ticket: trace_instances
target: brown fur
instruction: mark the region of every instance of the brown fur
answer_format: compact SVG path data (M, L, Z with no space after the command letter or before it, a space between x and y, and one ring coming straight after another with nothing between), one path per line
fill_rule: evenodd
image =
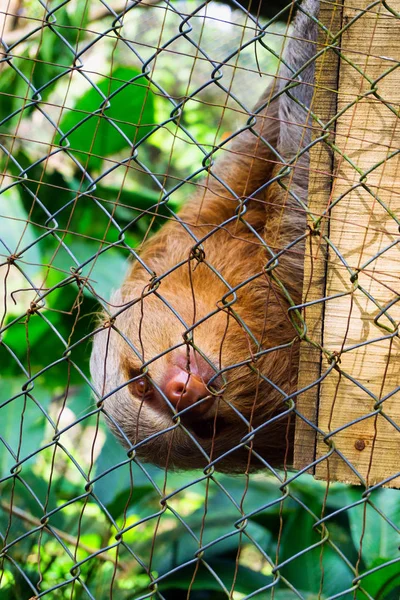
M298 335L288 312L288 294L295 305L301 301L303 270L305 212L301 204L306 203L308 180L308 154L301 152L310 141L308 107L312 96L313 67L309 65L299 74L303 82L283 93L294 74L283 65L277 83L268 89L255 110L257 125L238 134L229 148L211 169L207 180L179 213L179 220L171 221L143 246L139 261L134 263L123 285L111 302L120 306L109 328L109 317L96 334L91 364L94 381L113 429L127 446L132 446L140 458L171 468L204 468L212 461L219 470L238 471L261 466L263 460L276 465L282 464L289 439L289 457L292 449L293 417L289 412L294 402L287 398L296 390L299 346ZM184 355L189 361L202 360L216 377L209 390L214 399L206 416L199 416L195 405L180 417L163 394L162 385L169 367ZM300 10L295 22L293 39L286 45L285 60L297 73L314 54L315 26ZM135 397L133 385L142 366L153 391L152 401ZM318 10L318 0L304 0L302 8L315 16ZM286 163L291 167L286 175L271 183ZM278 258L278 265L271 260L271 252L278 253L292 243ZM188 352L189 345L196 350L197 355ZM276 99L269 101L278 92L283 92ZM256 430L254 437L246 435Z

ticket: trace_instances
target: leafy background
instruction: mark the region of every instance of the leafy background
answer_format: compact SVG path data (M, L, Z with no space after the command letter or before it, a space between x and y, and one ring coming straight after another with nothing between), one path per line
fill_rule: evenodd
M191 182L197 181L205 153L246 121L246 115L211 78L211 66L185 36L177 36L182 19L152 2L123 15L124 45L112 34L112 18L103 5L72 0L64 4L48 3L47 11L53 10L57 22L34 33L45 9L37 0L26 0L9 33L17 41L11 61L3 63L0 78L2 163L3 182L0 196L2 273L4 284L0 302L2 333L0 349L0 534L6 550L2 563L0 599L32 598L36 587L53 598L148 598L150 581L160 577L157 590L166 599L190 598L197 600L256 598L367 598L395 600L400 592L399 541L400 504L397 491L378 489L364 496L361 488L318 482L304 474L285 487L278 478L265 474L234 478L216 474L207 479L198 473L169 473L129 460L101 421L90 387L88 361L96 313L122 281L132 251L190 196ZM274 72L285 23L274 22L256 53L252 45L224 66L224 81L243 105L250 108ZM207 8L207 19L195 17L189 37L218 62L254 34L244 13L223 3L212 2ZM173 3L175 10L188 15L198 5L178 0ZM276 586L271 563L284 563ZM178 118L168 97L185 104ZM352 582L358 574L371 572L357 586ZM199 548L205 546L200 563L193 560ZM283 7L270 2L265 12ZM327 527L315 523L328 515ZM166 50L154 57L154 50L164 45ZM143 64L148 60L150 68L144 76Z

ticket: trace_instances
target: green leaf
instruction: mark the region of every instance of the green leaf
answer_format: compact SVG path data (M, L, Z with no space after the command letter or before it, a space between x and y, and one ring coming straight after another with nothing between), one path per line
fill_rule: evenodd
M43 504L46 504L49 511L56 508L59 497L58 488L63 479L58 477L56 473L53 473L51 492L49 495L49 482L46 474L41 476L34 473L32 468L32 462L23 464L20 477L13 479L9 479L2 485L1 492L1 497L5 504L8 504L11 499L14 507L19 507L27 514L39 520L43 517ZM13 514L13 523L14 534L22 535L31 525L24 520L24 515ZM71 527L65 527L65 513L62 511L56 511L51 518L51 526L71 532ZM36 542L36 537L28 537L25 547L28 552ZM75 485L75 497L81 493L81 488ZM32 459L37 463L39 455ZM34 495L30 492L29 488L34 491ZM19 550L21 550L21 542L19 542ZM56 488L58 493L53 493Z
M375 600L383 600L389 597L389 593L397 588L400 590L400 561L382 568L370 575L364 578L361 583L362 588L366 590ZM382 559L378 559L371 564L370 567L372 569L385 563L386 561ZM365 596L360 596L360 598Z
M272 582L272 577L264 575L246 567L239 566L236 574L236 561L216 560L209 563L211 567L229 591L236 575L234 590L245 595L250 594ZM188 590L191 583L195 565L190 566L179 570L166 578L160 583L159 588L161 591L169 589L181 589ZM222 591L221 585L218 581L208 569L200 564L194 580L192 588L195 590L207 590ZM253 597L260 599L267 597L265 591Z
M239 545L251 543L246 535L242 535L236 530L233 524L237 518L237 515L227 515L222 512L211 519L207 519L202 542L205 545L214 541L204 552L204 559L208 562L218 559L227 559L231 556L231 562L235 564ZM193 559L198 549L198 545L189 534L183 525L177 522L175 528L167 532L158 534L155 556L155 561L158 573L166 573L177 566ZM263 548L268 547L272 535L263 527L250 521L246 527L246 533ZM197 528L199 523L193 521L193 515L185 517L185 521L192 530ZM139 553L144 551L144 544L135 545ZM153 540L149 539L146 546L150 546ZM234 533L228 537L222 537L230 533ZM166 513L166 518L170 517L169 513ZM198 519L200 514L194 513ZM170 551L173 546L173 552Z
M342 558L332 547L325 543L323 549L320 545L309 551L309 547L321 541L321 534L313 530L314 518L305 510L301 506L290 516L284 526L281 545L280 562L293 558L289 563L279 571L295 588L313 594L318 594L322 586L322 597L328 597L342 592L351 587L353 575ZM350 600L351 594L342 596L344 600ZM312 510L312 501L307 503ZM305 550L305 553L295 556Z
M133 210L142 211L147 209L157 204L160 200L160 192L149 189L143 188L139 190L132 190L128 188L119 188L111 186L106 186L96 185L96 189L94 195L100 199L109 200L114 203L117 197L119 204L131 207L133 209L129 209L132 213L129 219L133 218ZM162 214L167 212L164 207L159 207L164 210ZM116 209L120 208L117 203ZM171 206L172 202L169 203Z
M78 385L82 384L82 376L76 368L70 368L66 360L56 362L62 357L66 347L63 343L62 339L71 343L77 342L90 332L93 327L93 315L98 303L90 296L82 296L79 300L80 305L73 307L78 297L78 288L74 282L66 286L55 289L46 299L48 308L53 306L59 311L65 310L65 314L50 310L42 312L58 334L38 315L32 314L27 322L21 320L8 328L4 337L8 347L27 369L29 360L31 372L35 374L44 369L39 379L35 379L35 389L41 389L52 390L52 394L62 386ZM76 344L71 352L71 359L88 375L89 371L89 354L90 342L84 338L81 343ZM0 345L0 357L2 372L9 377L21 374L21 370L14 356L7 350L5 345ZM76 320L76 316L79 309L90 318Z
M73 110L67 113L62 120L61 129L67 136L71 149L82 164L94 169L98 169L103 158L114 154L128 147L129 143L137 143L152 130L152 125L154 121L154 96L149 87L148 83L139 70L128 67L117 67L109 78L104 78L97 85L98 89L92 88L79 98ZM108 105L98 90L109 99L109 107L103 108ZM88 163L88 154L92 155Z
M362 558L369 569L377 561L383 559L384 562L400 556L399 548L400 542L400 532L399 528L400 520L400 504L397 490L381 489L374 493L370 498L372 505L368 503L365 508L363 504L351 508L348 512L352 536L355 547L359 549L361 536L362 536ZM384 516L383 516L373 507L376 506ZM365 511L365 528L364 525L364 509Z
M1 435L0 440L0 477L9 473L16 460L4 444L8 444L14 454L18 454L21 459L32 453L40 447L44 435L46 420L42 412L31 398L22 393L22 387L27 381L23 378L3 378L0 382L0 397L2 403L15 396L20 395L0 408ZM48 405L49 395L34 388L33 394L44 406ZM29 469L29 465L24 466Z
M21 114L17 113L10 118L6 118L19 109L24 109L24 116L31 111L27 106L27 99L31 98L32 93L31 84L29 80L29 74L32 74L32 63L29 57L29 51L27 48L19 53L19 59L15 58L12 62L12 67L7 60L2 63L2 70L0 80L1 114L1 119L7 119L2 124L2 133L6 131L15 131L21 118ZM6 162L8 171L12 171L14 165L2 151L0 159L0 169L3 171ZM16 67L28 78L26 80L17 72ZM14 145L13 152L14 158L16 149Z
M4 334L4 339L11 348L15 350L18 354L20 356L28 351L28 343L30 351L44 336L49 336L49 328L46 322L37 315L33 313L30 317L28 321L19 321L7 329ZM15 361L9 354L8 359L3 362L3 368L9 365L12 366Z
M112 467L116 467L95 483L95 492L98 498L111 510L115 518L121 515L126 508L127 499L130 498L131 505L135 507L135 503L139 500L145 499L149 494L157 496L153 486L144 474L135 463L127 464L123 464L127 459L127 454L120 444L108 429L106 431L106 439L96 463L96 475L100 475ZM131 490L131 469L133 478L133 490ZM146 465L146 470L151 470L152 466ZM162 470L156 469L162 474Z
M41 257L38 246L35 242L37 238L34 228L29 222L30 220L21 200L18 190L15 186L0 194L0 227L2 243L0 245L0 253L3 255L8 254L4 244L6 244L12 253L19 252L27 246L31 246L21 257L21 262L19 265L24 273L32 277L37 273L40 268L41 262ZM29 282L22 277L22 286L29 287ZM15 290L15 285L10 288Z
M68 247L78 261L82 263L89 259L93 259L83 268L81 273L82 277L89 276L89 281L96 295L107 300L110 298L110 294L119 287L122 283L129 265L127 251L125 254L116 248L110 247L105 252L98 254L101 249L101 245L95 242L82 240L78 238L68 243ZM75 266L70 256L66 253L60 252L53 263L67 272ZM89 287L84 286L83 291L88 297L93 295Z

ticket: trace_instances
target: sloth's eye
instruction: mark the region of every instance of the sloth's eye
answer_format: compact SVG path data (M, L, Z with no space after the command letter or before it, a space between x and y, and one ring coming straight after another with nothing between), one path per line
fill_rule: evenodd
M129 374L129 378L137 377L138 378L133 380L135 381L131 381L128 386L131 393L140 399L147 397L151 394L153 388L148 380L146 376L139 377L140 371L133 368Z
M143 376L140 380L139 378L135 383L136 383L136 389L139 396L141 396L145 394L149 391L150 387L149 382Z
M141 397L145 395L150 391L151 387L149 383L146 378L140 378L132 383L133 388L137 396Z

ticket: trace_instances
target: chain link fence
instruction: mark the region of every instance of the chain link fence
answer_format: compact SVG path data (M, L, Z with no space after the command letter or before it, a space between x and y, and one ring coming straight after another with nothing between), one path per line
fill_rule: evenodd
M398 305L399 157L399 2L322 2L320 15L309 12L315 1L287 3L147 0L133 2L6 0L0 14L1 273L0 518L1 556L0 599L42 598L239 600L248 599L397 599L400 591L400 507L398 487L400 446ZM203 330L221 351L210 380L228 389L234 373L256 376L261 393L275 398L274 413L260 412L256 394L246 419L234 401L225 404L246 429L230 442L225 423L213 415L205 435L178 404L172 405L152 367L176 350L207 355L196 334ZM194 281L207 268L221 281L224 275L209 249L222 230L236 244L247 243L249 260L262 256L261 271L235 264L211 315ZM129 433L110 403L118 395L138 388L155 387L170 421L154 434ZM294 37L292 16L303 9L303 16L319 26L311 65L316 61L312 103L306 107L297 93L304 68L283 67L287 42ZM295 123L265 111L286 95L303 110L302 135L297 156L286 156L256 128L265 115L297 139ZM269 175L250 194L232 189L230 161L245 162L249 157L234 143L244 137L267 146ZM186 219L192 197L203 198L207 188L233 206L233 215L204 230L195 219ZM150 240L183 230L191 241L187 251L166 273L155 272ZM154 339L167 322L179 321L181 341L147 350L144 314L149 302L162 302L162 312L147 325ZM111 336L139 360L140 374L112 363ZM103 384L91 380L89 364L92 335L103 343ZM187 456L197 448L199 470L175 470L173 451L180 439ZM119 291L134 262L148 273L140 293ZM243 292L259 284L263 300L249 311L240 310ZM185 292L175 305L164 292L175 276ZM292 240L286 241L285 210L299 216ZM222 349L231 327L235 328L235 353L226 361ZM292 264L304 283L299 293L285 273ZM266 216L267 229L253 225L253 205ZM119 323L133 309L139 334ZM124 450L105 425L108 418L125 444ZM267 324L262 332L253 329L257 310ZM288 370L276 376L267 369L282 362ZM299 178L308 185L308 197L303 198ZM229 445L218 450L218 439L226 437ZM272 88L264 104L255 102ZM226 256L229 269L237 253ZM115 373L124 378L112 388Z

